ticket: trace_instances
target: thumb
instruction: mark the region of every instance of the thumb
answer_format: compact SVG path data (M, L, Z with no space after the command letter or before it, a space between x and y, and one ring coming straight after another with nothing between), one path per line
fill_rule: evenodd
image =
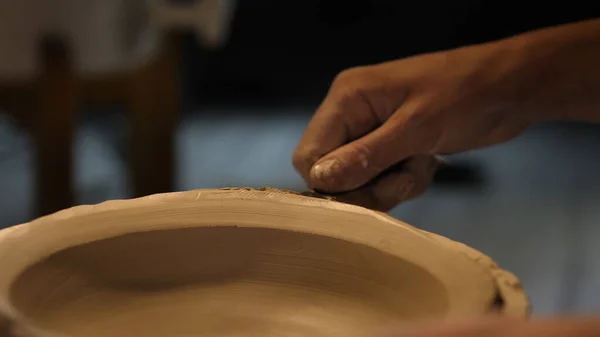
M369 182L386 170L412 156L422 154L429 154L431 147L427 144L435 144L435 139L428 139L427 132L419 132L423 128L416 128L410 117L398 115L393 117L374 131L327 154L314 164L310 171L310 184L313 189L331 193L347 192L358 188Z

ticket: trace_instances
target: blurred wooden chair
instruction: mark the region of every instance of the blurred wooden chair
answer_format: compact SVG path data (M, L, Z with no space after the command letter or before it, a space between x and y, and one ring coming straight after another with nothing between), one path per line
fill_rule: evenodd
M63 0L48 2L44 0L0 0L0 107L4 107L34 136L36 156L36 208L38 215L44 215L72 206L74 202L73 175L73 142L77 117L84 105L120 104L124 106L130 124L131 136L130 153L131 179L135 196L172 191L174 187L174 141L179 109L178 46L177 35L164 32L170 27L194 27L203 43L216 46L223 42L232 7L231 0L208 0L181 7L175 7L157 0Z

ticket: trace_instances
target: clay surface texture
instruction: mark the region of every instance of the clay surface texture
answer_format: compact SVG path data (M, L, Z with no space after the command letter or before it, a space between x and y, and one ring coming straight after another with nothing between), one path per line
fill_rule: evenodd
M79 206L0 232L0 330L9 336L122 337L138 336L151 337L158 336L305 337L368 336L386 326L430 319L446 319L482 316L494 311L504 315L525 318L529 311L528 301L516 278L495 265L492 260L475 250L431 233L424 232L385 215L359 207L270 189L241 189L202 190L156 195L137 199L112 201L92 206Z

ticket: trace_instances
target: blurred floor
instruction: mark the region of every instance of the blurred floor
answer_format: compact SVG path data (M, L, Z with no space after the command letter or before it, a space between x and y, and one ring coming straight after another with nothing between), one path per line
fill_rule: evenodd
M536 128L509 144L452 157L453 162L474 161L482 165L487 182L481 189L465 189L433 188L424 196L415 201L404 204L393 211L392 215L416 226L439 233L472 246L490 255L500 264L518 275L533 300L535 314L566 312L592 312L600 310L600 259L594 258L600 255L600 220L600 158L596 154L600 146L600 128L574 125L549 125ZM186 115L181 124L178 139L178 190L187 189L232 186L268 186L297 190L303 189L303 184L292 169L290 156L310 116L310 108L288 108L250 111L246 109L203 108L200 114ZM122 148L127 136L127 125L118 114L91 114L83 121L77 137L76 150L77 194L79 203L96 203L107 199L124 198L129 195L125 163L126 155ZM0 121L0 227L30 220L32 194L32 168L29 139L5 120Z

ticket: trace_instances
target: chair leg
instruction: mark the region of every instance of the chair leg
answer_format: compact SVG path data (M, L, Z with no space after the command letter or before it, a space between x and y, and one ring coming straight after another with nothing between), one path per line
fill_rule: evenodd
M131 169L134 194L137 197L146 195L173 191L175 170L174 142L180 107L180 93L177 66L177 46L174 40L168 40L169 44L162 47L161 54L152 63L141 68L129 75L128 84L128 114L131 127Z
M75 75L70 66L66 48L62 43L46 43L43 49L43 68L37 86L38 105L34 118L33 133L35 141L37 154L36 172L37 176L36 187L37 209L38 215L46 215L74 205L73 176L73 143L76 120L76 112L79 105Z

